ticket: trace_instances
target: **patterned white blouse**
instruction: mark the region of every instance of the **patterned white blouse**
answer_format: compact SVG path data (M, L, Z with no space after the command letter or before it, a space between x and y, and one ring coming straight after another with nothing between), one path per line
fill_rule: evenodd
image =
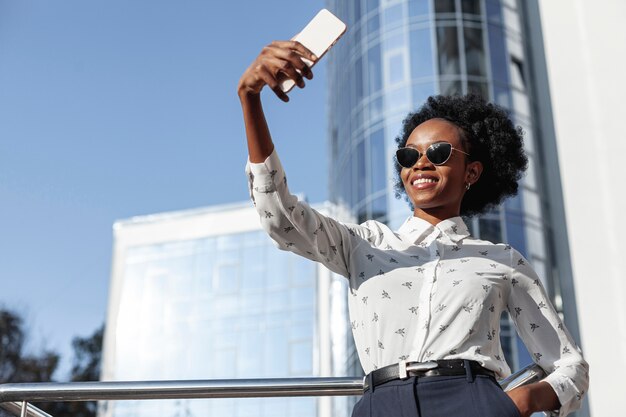
M535 361L549 374L545 379L555 390L563 407L554 415L563 416L578 408L588 385L588 366L575 343L552 306L541 282L524 257L508 245L493 243L472 238L460 217L448 219L434 226L416 217L411 217L395 232L380 222L368 221L360 225L345 224L320 214L289 192L286 177L275 150L264 163L246 165L251 197L261 218L262 225L280 249L288 250L323 264L331 270L348 278L350 287L349 308L353 335L363 369L367 373L377 368L402 361L421 361L459 358L476 360L502 378L511 374L503 354L500 343L500 316L505 309L509 312L521 337Z

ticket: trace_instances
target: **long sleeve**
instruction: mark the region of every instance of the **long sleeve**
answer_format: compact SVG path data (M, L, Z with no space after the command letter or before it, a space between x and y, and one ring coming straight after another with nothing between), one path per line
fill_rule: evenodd
M519 333L535 362L545 370L548 375L543 380L550 384L556 393L561 404L561 409L553 411L552 415L565 416L571 412L580 408L582 398L587 391L589 382L588 369L588 364L583 358L580 350L553 307L540 280L526 259L513 249L511 256L511 291L508 306L509 311Z
M263 163L247 163L246 172L248 176L250 196L260 216L262 226L280 249L291 251L312 260L320 262L331 270L349 278L349 258L355 240L359 237L367 237L369 231L363 226L344 224L321 214L289 192L286 176L275 150Z

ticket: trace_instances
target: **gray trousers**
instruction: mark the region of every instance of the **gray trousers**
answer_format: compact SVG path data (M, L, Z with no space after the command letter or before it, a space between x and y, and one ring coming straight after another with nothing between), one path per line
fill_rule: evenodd
M503 390L494 378L484 375L474 375L470 372L463 376L411 377L405 380L394 380L368 390L354 407L352 417L520 417L520 414L513 402Z

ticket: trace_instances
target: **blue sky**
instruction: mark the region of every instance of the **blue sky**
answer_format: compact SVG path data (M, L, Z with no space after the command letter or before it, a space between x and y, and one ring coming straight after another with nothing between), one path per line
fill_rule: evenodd
M29 348L36 351L46 347L67 355L57 379L66 378L72 337L89 335L105 320L112 249L112 222L137 215L243 201L248 199L243 171L246 157L245 137L236 90L238 79L263 46L273 40L292 37L324 6L323 1L266 0L262 1L66 0L61 2L0 0L0 304L23 314L30 334ZM314 68L315 77L304 91L294 90L287 105L267 91L264 95L267 118L294 191L306 194L311 202L323 201L327 196L326 78L324 64Z

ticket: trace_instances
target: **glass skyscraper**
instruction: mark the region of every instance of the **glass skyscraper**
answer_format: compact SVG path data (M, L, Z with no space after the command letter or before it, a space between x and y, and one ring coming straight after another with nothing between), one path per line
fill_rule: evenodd
M529 168L518 195L496 210L470 221L468 225L475 236L495 242L506 241L518 249L530 260L554 298L557 309L561 308L558 288L554 283L559 266L551 261L550 217L546 215L541 177L540 134L536 126L532 94L527 64L526 22L522 3L512 0L327 0L327 7L347 23L349 30L330 52L328 76L329 128L331 168L329 179L331 200L360 220L376 219L396 228L410 215L409 204L403 199L397 199L394 190L394 152L402 121L410 111L415 111L430 95L476 93L508 109L515 123L524 129ZM502 317L502 346L513 369L532 362L522 344L516 339L510 319Z
M103 380L164 379L195 379L329 375L358 375L360 369L348 329L345 280L306 260L277 250L258 226L258 217L248 202L240 205L147 216L116 223L114 256L104 356ZM507 241L523 253L532 263L552 295L557 310L562 310L559 284L565 259L555 258L553 237L544 167L555 155L544 152L546 139L542 132L530 59L537 53L528 36L535 22L527 17L526 2L513 0L327 0L327 7L348 24L348 31L326 57L328 66L329 192L338 212L351 214L358 223L370 218L398 227L411 213L407 202L396 198L393 186L395 141L405 116L434 94L478 93L508 109L515 123L524 129L529 168L518 195L493 212L467 222L475 236L492 241ZM102 403L99 416L188 415L227 416L349 416L351 398L300 399L249 399ZM503 315L501 338L506 357L513 370L531 362L508 317Z
M277 249L259 225L258 215L250 203L146 216L118 222L114 225L115 243L102 375L102 380L162 380L276 378L313 376L345 376L353 371L346 368L345 358L353 354L348 329L345 279L306 259ZM334 408L347 408L327 398L297 398L134 401L101 402L99 416L220 416L238 417L332 416ZM319 210L329 212L331 206L320 206Z

